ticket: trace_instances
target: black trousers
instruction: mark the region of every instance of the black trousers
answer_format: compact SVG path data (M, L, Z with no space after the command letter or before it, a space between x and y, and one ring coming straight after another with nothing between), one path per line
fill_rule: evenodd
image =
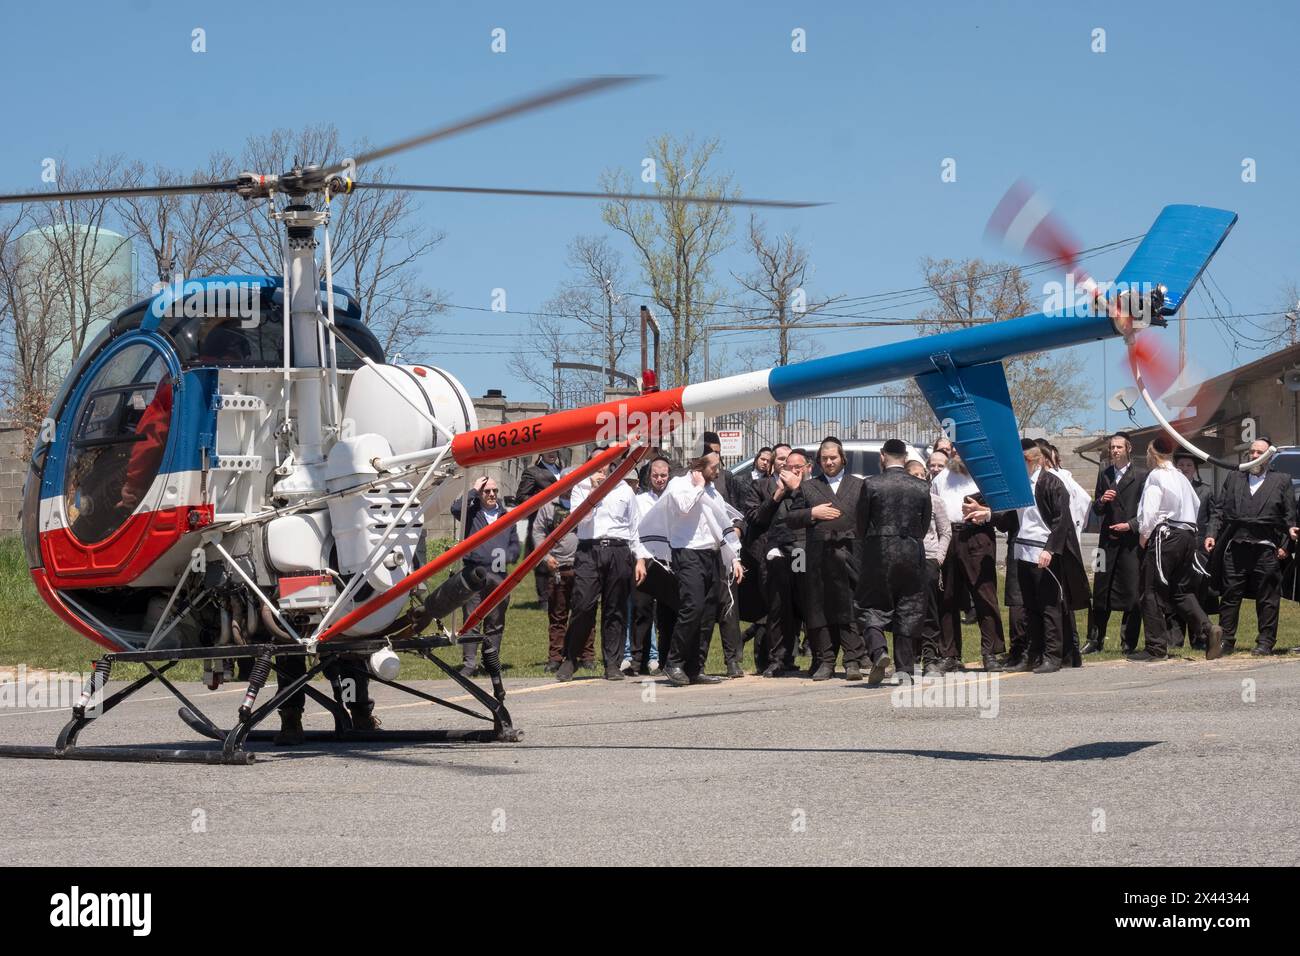
M1223 560L1222 588L1219 619L1225 643L1235 641L1241 602L1248 584L1252 584L1255 594L1258 628L1258 645L1271 650L1276 642L1281 594L1281 570L1275 548L1269 545L1230 541L1221 546L1227 547Z
M718 582L716 621L720 633L725 662L739 664L743 661L744 639L739 620L739 586L730 581L730 569L723 567ZM702 624L700 665L702 670L706 662L711 644L714 621L706 619Z
M1041 657L1044 664L1060 665L1062 661L1063 643L1063 594L1060 586L1050 569L1039 568L1036 563L1017 559L1016 563L1019 583L1024 604L1024 610L1030 658Z
M1029 648L1029 639L1025 608L1021 606L1008 606L1008 617L1010 644L1009 651L1011 659L1017 659L1023 656L1027 657Z
M949 551L942 566L943 581L940 607L941 651L943 656L962 660L962 619L965 609L973 603L981 640L981 655L986 656L1000 654L1006 649L997 590L995 549L989 550L982 535L988 534L977 526L954 530ZM972 578L971 572L976 566L977 571Z
M662 666L666 660L677 610L657 600L652 595L636 589L632 593L633 609L633 626L631 640L631 661L644 673L649 665L651 654L651 634L652 624L655 630L659 661Z
M1196 598L1195 592L1199 582L1192 561L1196 548L1195 531L1179 527L1163 535L1153 534L1143 555L1141 608L1145 627L1147 651L1157 656L1167 655L1170 642L1167 620L1173 611L1186 625L1190 634L1199 635L1209 627L1209 620ZM1161 581L1159 567L1164 571L1165 582Z
M926 604L925 615L918 637L913 644L914 657L922 662L937 661L943 656L940 651L941 634L940 613L943 574L942 565L933 559L927 559L926 563L928 578L926 584Z
M672 568L678 582L679 604L676 619L673 626L668 665L682 669L688 676L693 677L700 673L702 661L701 650L701 636L705 621L711 627L717 616L718 585L721 568L719 553L714 550L695 550L682 548L672 551Z
M794 651L800 628L796 591L798 579L792 569L792 556L783 555L766 560L766 592L768 600L768 612L765 631L766 644L761 655L755 649L756 665L763 668L775 662L793 668L795 659Z
M509 604L508 594L486 616L473 631L482 635L483 647L499 651L503 637L506 615ZM505 580L505 575L480 565L484 572L484 581L478 591L470 598L465 607L465 616L471 614L490 593ZM470 669L476 668L479 649L479 643L467 643L462 645L463 664Z
M595 623L598 601L601 612L602 655L605 667L617 669L621 661L627 633L627 611L633 583L634 560L630 547L623 545L603 546L597 543L581 541L575 556L571 612L565 640L565 658L576 662Z
M322 669L331 684L336 700L350 707L363 707L369 703L369 672L363 660L337 657ZM276 658L277 688L282 689L307 672L306 656L295 655ZM284 701L280 710L301 710L305 707L306 689L300 688Z
M1122 611L1121 632L1121 649L1128 651L1135 650L1140 640L1143 617L1140 606ZM1111 611L1092 607L1089 612L1089 622L1088 627L1089 639L1095 638L1100 644L1104 644Z

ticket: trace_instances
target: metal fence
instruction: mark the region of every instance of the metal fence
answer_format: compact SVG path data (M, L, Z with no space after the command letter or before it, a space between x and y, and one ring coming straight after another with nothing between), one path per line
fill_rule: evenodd
M728 466L753 456L761 447L783 442L795 446L814 446L829 434L844 440L881 440L896 437L918 446L928 444L939 431L938 421L927 411L919 409L916 402L905 395L866 395L825 397L795 400L780 406L769 406L741 413L717 416L709 421L710 429L740 429L743 434L743 455L727 459Z

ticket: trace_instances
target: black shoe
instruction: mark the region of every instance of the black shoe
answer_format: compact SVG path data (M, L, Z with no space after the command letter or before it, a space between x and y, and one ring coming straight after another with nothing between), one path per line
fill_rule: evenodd
M725 678L715 675L709 675L702 672L688 679L690 684L718 684L723 682Z
M1001 662L1004 671L1012 672L1022 670L1026 661L1025 656L1022 654L1014 656L1009 656Z
M281 727L274 739L275 746L297 746L304 743L304 733L301 721L303 710L299 708L284 708L279 710Z
M641 675L641 669L640 665L633 663L623 672L627 678L634 678Z
M544 673L553 674L560 668L562 662L556 661L548 661L544 667Z
M1221 642L1222 649L1221 652L1221 656L1227 656L1235 653L1235 639L1226 639Z
M664 667L661 672L670 684L674 686L683 687L690 684L691 680L680 667L673 666L669 665Z
M1137 649L1136 645L1130 645L1121 641L1120 649L1122 654L1126 656L1136 653Z
M845 675L844 679L847 681L860 681L863 677L860 665L857 661L845 661Z
M942 659L939 665L942 673L959 672L965 669L960 660L955 657L947 657Z
M978 619L975 611L972 609L963 613L962 624L968 626L976 624Z
M831 679L834 675L834 667L830 664L823 663L811 672L809 676L814 681L823 681Z
M990 655L984 655L982 659L984 672L999 672L1004 670L1003 665L997 660L996 656Z
M1256 645L1250 652L1252 656L1263 657L1271 656L1273 652L1272 648L1262 645Z
M562 682L572 681L575 671L575 666L572 660L567 659L560 664L555 673L555 680Z
M1081 654L1086 655L1100 652L1104 650L1104 644L1101 642L1090 640L1083 646Z
M579 663L579 667L586 670L597 669L597 662L593 659L584 659Z
M1142 650L1126 655L1128 661L1142 663L1167 660L1168 654L1154 654L1147 650Z
M877 686L883 682L887 670L892 662L888 654L883 653L872 664L870 671L867 677L868 686Z
M1045 674L1058 672L1062 669L1060 664L1045 660L1031 671L1036 674Z
M1072 668L1077 668L1082 667L1083 663L1082 655L1080 650L1077 646L1067 647L1063 665Z
M620 681L625 679L622 671L617 667L606 666L604 673L604 678L609 681Z
M943 672L938 662L931 660L924 662L922 677L937 677L942 676Z
M351 718L353 730L367 732L378 730L381 726L381 721L373 715L374 701L368 701L363 704L356 704L348 707Z
M766 678L779 678L785 669L779 664L773 664L762 670L759 676Z
M898 685L910 685L914 683L914 679L912 674L906 671L896 671L897 681Z
M1018 672L1033 672L1041 663L1041 659L1035 659L1026 655L1021 661L1018 667L1014 668L1008 668L1008 670L1014 670Z
M727 678L730 679L740 678L745 676L743 669L739 663L732 662L727 664Z
M1223 632L1221 626L1212 623L1205 631L1206 660L1214 660L1219 658L1224 652Z

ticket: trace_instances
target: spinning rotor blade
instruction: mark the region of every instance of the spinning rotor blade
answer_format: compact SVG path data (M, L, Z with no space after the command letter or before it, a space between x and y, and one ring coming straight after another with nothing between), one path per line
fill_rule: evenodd
M237 179L211 182L153 186L122 187L118 188L11 194L0 194L0 203L49 202L103 198L121 198L195 194L211 192L235 192L239 185Z
M708 205L724 205L785 208L805 208L825 204L818 202L787 201L739 198L709 197L690 195L667 196L655 194L582 191L545 190L514 188L504 188L381 183L351 183L351 190L360 189L523 196L529 196L641 201L660 203L696 203Z
M353 159L357 167L422 145L495 123L513 116L533 111L564 101L603 91L610 88L641 81L651 77L630 75L612 75L591 77L548 90L541 93L507 103L499 107L362 154ZM325 177L336 175L349 168L341 164L329 167L322 172Z

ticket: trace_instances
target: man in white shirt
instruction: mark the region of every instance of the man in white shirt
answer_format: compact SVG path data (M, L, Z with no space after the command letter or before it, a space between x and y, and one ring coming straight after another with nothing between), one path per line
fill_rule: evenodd
M1206 639L1207 659L1216 659L1221 653L1222 628L1212 624L1196 599L1197 574L1193 565L1196 543L1199 499L1187 478L1172 464L1174 445L1169 436L1157 435L1147 448L1148 475L1139 504L1138 519L1139 540L1143 549L1141 605L1145 628L1145 649L1127 656L1130 661L1147 662L1168 658L1169 636L1167 622L1171 609L1183 620L1189 634L1202 636Z
M578 544L574 565L574 585L571 614L565 640L565 660L555 674L558 681L572 680L580 652L596 621L597 603L601 606L601 638L606 680L623 680L620 666L626 633L628 605L634 577L634 550L638 547L637 530L639 518L635 494L626 482L619 481L577 525ZM571 509L575 510L606 481L610 469L606 466L574 486L570 494ZM593 457L606 449L598 447L591 453Z
M736 585L741 582L743 571L739 557L739 535L734 523L733 513L713 484L720 470L720 457L710 452L690 462L688 474L670 480L663 494L667 497L668 531L672 568L678 583L679 604L667 663L662 665L664 676L674 685L719 683L723 679L703 672L702 625L716 620L718 596L727 574ZM731 567L725 569L721 555L725 549Z

